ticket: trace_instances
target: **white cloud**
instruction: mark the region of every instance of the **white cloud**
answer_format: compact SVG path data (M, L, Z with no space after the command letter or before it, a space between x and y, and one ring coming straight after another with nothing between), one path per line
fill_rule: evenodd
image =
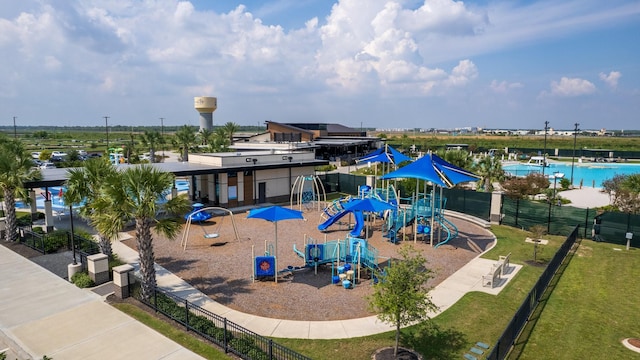
M492 80L492 81L489 86L491 90L497 93L506 93L510 91L510 90L522 88L523 86L522 84L518 82L510 83L504 80L500 82L496 80Z
M618 81L622 75L620 72L616 71L612 71L608 74L606 74L601 72L599 75L600 80L601 80L607 84L610 88L615 89L617 88L618 82Z
M557 81L552 81L550 87L550 92L544 92L543 95L547 95L563 97L573 97L592 94L596 91L595 85L587 80L582 79L578 78L574 78L562 77L559 82Z
M154 1L113 0L22 0L0 9L0 49L5 56L0 59L0 109L14 108L27 95L47 97L55 104L84 104L65 108L83 114L104 111L105 104L146 116L146 109L169 108L161 111L175 112L176 121L193 115L187 98L199 95L219 96L220 107L216 114L224 114L232 103L239 104L229 116L235 121L262 115L263 106L245 106L246 98L265 104L295 103L300 108L318 110L317 119L327 115L326 103L344 102L360 108L352 111L368 118L378 116L365 113L367 105L387 100L409 111L404 101L412 102L416 109L430 101L429 97L442 97L442 104L458 104L462 96L483 98L474 92L478 88L485 91L490 80L482 77L517 79L516 75L497 70L490 72L491 62L475 56L499 51L507 56L515 48L578 32L630 18L640 13L640 3L609 5L593 0L571 0L560 4L548 1L475 3L447 0L336 0L328 16L305 17L306 23L295 29L265 24L258 14L285 14L287 9L299 9L303 4L292 0L269 0L252 13L243 5L221 12L208 2L206 11L196 2L174 0ZM595 93L595 85L586 80L564 78L552 83L547 95L574 96ZM522 83L493 80L489 86L492 91L502 93L522 87ZM621 73L614 71L599 76L610 88L616 88ZM187 105L168 106L176 101L184 101ZM284 105L268 111L280 112ZM526 80L529 92L534 87Z

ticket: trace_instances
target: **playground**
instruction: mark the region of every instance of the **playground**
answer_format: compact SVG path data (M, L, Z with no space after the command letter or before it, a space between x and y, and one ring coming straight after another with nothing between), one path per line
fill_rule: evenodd
M247 218L247 213L237 213L232 216L219 214L201 223L193 222L189 230L186 245L178 238L171 241L154 234L154 250L157 263L186 281L217 302L236 310L260 316L290 320L310 320L315 321L348 319L375 315L369 311L366 296L371 293L374 281L367 271L362 271L354 286L347 289L333 279L338 275L336 262L313 266L303 258L308 249L305 244L334 243L339 240L344 243L352 229L347 223L354 223L356 215L345 215L322 232L317 226L327 221L326 213L316 207L308 207L304 212L304 220L288 220L278 221L277 267L280 273L277 284L272 278L255 278L256 263L255 257L274 253L275 225L262 219ZM457 228L457 236L437 247L430 245L428 234L418 234L415 244L413 234L396 238L405 240L394 243L384 236L389 225L382 219L377 219L368 225L367 246L375 248L378 261L382 267L398 255L398 247L410 242L427 260L426 266L434 270L436 276L430 281L429 286L437 285L479 254L492 245L493 237L489 231L473 223L449 217L448 220ZM129 246L135 249L135 239L124 241Z

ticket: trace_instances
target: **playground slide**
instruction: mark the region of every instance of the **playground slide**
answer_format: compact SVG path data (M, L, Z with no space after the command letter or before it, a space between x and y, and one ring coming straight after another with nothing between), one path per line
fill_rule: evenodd
M347 214L351 212L347 210L343 210L330 217L324 222L318 225L318 229L322 231L325 230ZM361 212L354 212L355 224L354 228L350 233L351 236L358 237L361 233L364 226L364 218Z
M456 226L450 221L440 214L436 219L436 220L444 231L447 233L447 237L433 247L436 248L446 243L452 239L458 236L458 230Z

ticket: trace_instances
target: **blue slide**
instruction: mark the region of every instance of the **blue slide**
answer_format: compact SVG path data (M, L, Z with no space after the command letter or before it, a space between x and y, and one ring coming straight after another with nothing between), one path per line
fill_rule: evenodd
M358 211L359 212L353 212L355 220L355 226L349 234L354 237L359 237L364 227L364 218L362 212ZM326 230L326 229L332 225L348 213L352 212L347 210L343 210L330 217L324 222L318 225L318 229L322 231Z

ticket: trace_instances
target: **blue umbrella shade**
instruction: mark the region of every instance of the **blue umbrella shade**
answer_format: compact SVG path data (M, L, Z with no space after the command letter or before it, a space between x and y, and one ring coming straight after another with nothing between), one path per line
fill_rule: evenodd
M283 220L303 219L303 213L300 211L282 207L280 206L270 206L266 207L257 209L252 209L247 216L247 218L253 218L266 220L271 222L275 222Z
M470 172L445 161L436 155L432 154L428 154L412 163L405 166L397 170L380 177L382 179L411 178L429 181L442 187L450 188L459 183L473 181L477 181L480 177Z
M405 161L411 161L412 159L401 153L395 149L390 146L386 146L389 152L385 152L385 148L381 148L374 151L358 159L358 162L373 162L390 163L399 164Z
M396 207L388 203L372 198L366 198L364 199L357 199L347 203L344 207L345 210L353 211L376 212L380 212L391 209L393 209Z

